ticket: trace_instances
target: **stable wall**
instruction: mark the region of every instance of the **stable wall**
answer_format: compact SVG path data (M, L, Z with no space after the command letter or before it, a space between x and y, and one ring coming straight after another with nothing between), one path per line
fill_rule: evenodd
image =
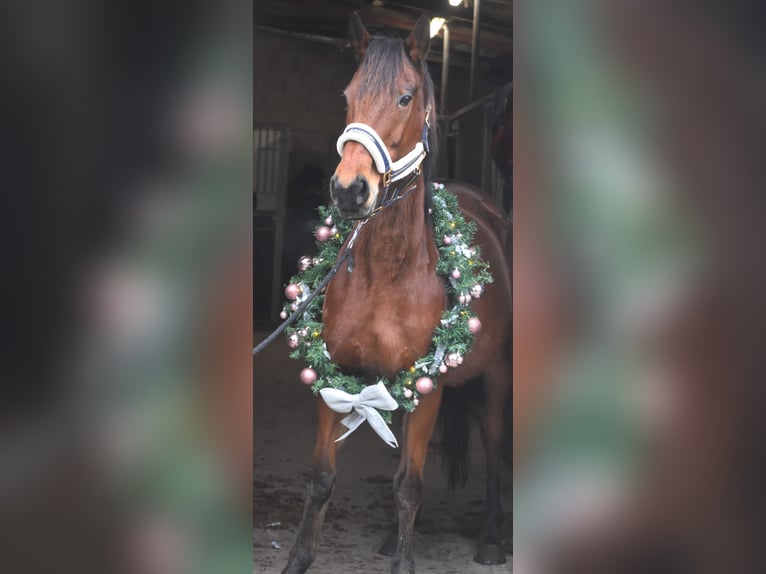
M276 122L288 125L292 133L292 148L289 179L293 178L309 162L321 165L328 180L337 160L334 145L335 140L342 131L345 124L345 104L341 94L355 70L355 61L349 50L342 51L333 45L293 37L279 33L256 30L254 41L254 105L253 114L255 122Z

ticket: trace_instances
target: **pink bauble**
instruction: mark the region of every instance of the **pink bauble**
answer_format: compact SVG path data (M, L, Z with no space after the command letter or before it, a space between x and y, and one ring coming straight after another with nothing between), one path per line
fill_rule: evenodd
M300 288L296 284L290 283L285 289L285 295L287 299L292 301L296 300L300 292Z
M463 357L461 355L457 355L457 361L458 365L461 365L463 362Z
M477 284L472 287L470 292L473 297L477 299L483 294L483 288L481 285Z
M331 216L328 216L324 221L325 225L328 226L328 227L333 225L333 220Z
M443 243L446 245L450 245L452 242L451 237L445 235L443 238Z
M468 328L471 333L474 334L478 333L481 329L482 325L480 320L476 317L472 317L468 319Z
M321 226L316 229L315 236L318 241L323 242L330 238L331 234L330 228L326 226Z
M337 227L333 226L332 228L331 226L330 233L333 237L334 236L338 233L338 231Z
M442 374L446 373L448 370L448 368L446 364L441 364L439 367L439 372Z
M420 377L416 382L415 386L417 391L421 394L427 394L433 391L434 387L434 384L431 378L427 377Z
M452 271L451 275L454 279L458 279L461 277L461 273L457 268Z
M295 349L298 347L299 343L299 339L297 335L295 334L291 334L288 338L287 343L288 341L288 345L291 349Z
M458 298L458 301L461 305L466 303L466 298L465 294L461 293Z
M291 311L296 311L298 307L297 303L292 303L290 306Z
M412 393L411 389L405 389L403 394L405 398L411 398L413 393Z
M287 317L287 313L283 310L282 310L279 315L282 320L285 320Z
M317 373L311 368L304 368L300 373L300 378L301 382L307 385L312 384L316 381L317 377Z

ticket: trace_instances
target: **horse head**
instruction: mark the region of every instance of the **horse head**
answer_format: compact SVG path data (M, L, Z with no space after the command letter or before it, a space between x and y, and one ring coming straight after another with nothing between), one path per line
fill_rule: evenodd
M359 219L369 216L393 183L414 173L418 173L428 148L428 134L427 123L432 123L433 91L426 69L425 58L430 44L429 23L427 16L421 16L406 40L384 37L371 37L357 14L353 13L350 20L350 32L351 44L359 64L357 71L343 93L347 102L346 129L338 140L337 147L341 159L330 181L330 196L344 217Z

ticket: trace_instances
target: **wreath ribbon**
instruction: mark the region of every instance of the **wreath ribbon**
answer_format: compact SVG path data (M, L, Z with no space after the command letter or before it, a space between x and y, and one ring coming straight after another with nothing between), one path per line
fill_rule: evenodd
M366 419L374 431L392 448L398 447L398 442L385 421L376 409L388 411L395 411L399 406L396 400L389 393L384 383L380 381L375 385L366 386L359 394L351 394L341 390L332 388L324 388L319 391L326 404L334 411L340 413L351 413L341 421L349 430L335 441L337 442L344 439L360 426Z

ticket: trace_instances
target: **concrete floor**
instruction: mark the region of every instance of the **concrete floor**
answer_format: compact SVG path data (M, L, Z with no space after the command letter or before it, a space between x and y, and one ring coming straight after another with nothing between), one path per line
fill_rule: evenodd
M304 485L316 429L315 396L298 379L301 363L289 359L285 339L279 339L256 357L254 364L254 571L261 574L279 574L286 563L302 514ZM347 439L339 455L337 483L328 510L316 560L309 572L313 574L372 574L389 572L390 558L378 554L377 550L395 518L391 481L398 463L399 451L389 447L365 424ZM415 557L417 572L447 574L495 574L511 572L511 556L505 565L484 567L472 561L481 524L484 490L483 451L475 431L472 437L473 467L466 489L450 492L440 468L439 448L433 444L425 468L426 483L421 515L416 526ZM505 545L511 549L511 527L512 485L510 468L504 467L501 476L503 506L506 511ZM257 344L268 334L256 331L254 340ZM396 419L392 430L400 437Z

